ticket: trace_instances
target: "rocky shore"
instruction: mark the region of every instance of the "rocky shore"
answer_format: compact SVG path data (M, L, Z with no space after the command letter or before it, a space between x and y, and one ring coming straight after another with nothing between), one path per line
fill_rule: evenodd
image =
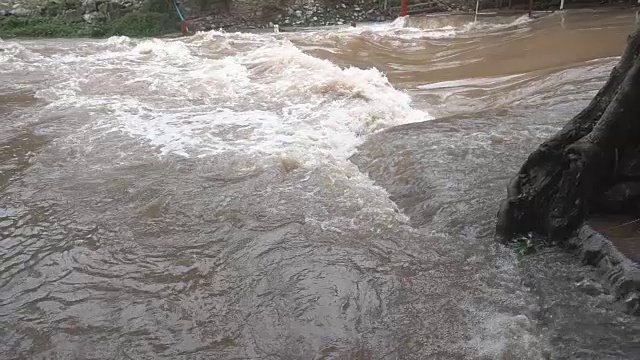
M292 3L273 12L270 16L250 14L235 14L231 12L224 12L200 16L187 6L186 12L193 15L189 20L189 24L195 29L199 30L224 29L244 29L269 28L276 24L281 27L302 27L344 25L353 22L382 22L395 19L399 14L399 10L395 7L384 8L379 1L372 1L362 0L346 2L338 1L333 5L317 2ZM470 12L466 0L420 0L420 13Z
M380 22L389 20L396 17L388 11L371 6L367 7L353 6L355 7L349 7L344 4L339 4L334 6L329 7L302 5L295 5L287 8L284 14L280 14L270 19L258 18L244 18L228 14L211 14L206 16L187 20L189 24L194 30L229 29L245 29L268 28L272 27L276 24L282 27L299 27L322 26L339 25L348 24L353 21L360 22Z
M352 21L362 22L363 21L385 21L392 16L388 11L378 8L374 6L362 7L357 6L349 7L344 4L339 4L332 7L306 6L295 6L289 7L285 16L277 16L276 21L286 26L304 26L339 25L346 24Z
M391 20L398 15L398 8L383 6L384 2L372 0L337 0L332 2L300 0L277 1L229 0L224 7L204 8L202 1L182 0L176 2L184 15L190 31L198 31L216 29L224 30L269 28L276 24L282 27L300 27L342 25L357 22L378 22ZM0 22L9 18L42 18L94 25L108 23L131 13L163 13L172 18L176 24L180 21L172 1L162 0L0 0ZM466 10L466 0L421 0L420 6L424 8L424 12L443 12L461 10Z
M0 18L5 17L16 17L20 18L41 17L51 18L55 17L70 21L81 21L91 24L103 22L115 19L129 13L141 10L144 2L136 0L14 0L0 1Z

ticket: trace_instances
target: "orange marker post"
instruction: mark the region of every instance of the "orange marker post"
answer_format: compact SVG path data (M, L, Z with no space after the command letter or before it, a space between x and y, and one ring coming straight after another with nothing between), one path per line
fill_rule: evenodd
M407 6L408 0L401 0L401 14L399 14L403 17L407 15Z

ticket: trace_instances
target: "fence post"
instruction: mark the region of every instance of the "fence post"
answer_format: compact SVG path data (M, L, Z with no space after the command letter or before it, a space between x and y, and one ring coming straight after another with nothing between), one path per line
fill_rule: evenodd
M475 15L474 19L474 23L478 22L477 21L477 17L479 9L479 4L480 0L477 0L476 3Z

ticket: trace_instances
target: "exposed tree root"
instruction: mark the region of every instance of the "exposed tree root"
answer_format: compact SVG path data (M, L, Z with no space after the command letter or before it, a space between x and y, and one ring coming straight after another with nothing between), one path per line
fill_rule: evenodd
M508 195L501 205L496 229L498 239L503 242L511 241L516 236L533 232L546 237L553 241L564 241L583 223L590 211L603 210L631 211L640 209L637 205L640 196L640 29L629 36L627 46L619 62L613 69L607 82L585 109L567 123L561 130L532 153L508 186Z

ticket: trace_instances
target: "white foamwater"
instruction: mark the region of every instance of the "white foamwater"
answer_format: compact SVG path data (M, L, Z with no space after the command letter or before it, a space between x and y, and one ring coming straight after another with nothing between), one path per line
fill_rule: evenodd
M419 17L413 18L409 16L398 18L392 22L381 24L362 24L357 27L346 27L335 30L336 35L348 36L355 34L370 33L374 35L407 40L422 39L435 39L450 38L462 36L472 36L479 32L484 33L522 26L533 20L526 15L523 15L512 20L501 23L482 21L482 19L477 22L470 21L454 24L450 19L441 16L425 17Z
M11 41L5 41L0 39L0 63L12 63L18 62L27 57L33 54L21 44Z
M323 31L298 34L252 34L212 31L199 33L190 38L173 40L135 40L125 37L114 37L86 45L94 50L42 57L13 42L3 42L0 60L7 61L20 57L21 66L54 67L59 69L47 88L37 92L36 97L49 101L52 108L87 108L96 120L83 128L97 137L117 131L139 139L164 155L172 153L184 156L207 156L231 151L263 156L291 156L310 166L330 158L346 160L367 135L396 125L432 119L428 113L414 109L408 95L394 88L379 70L337 66L329 61L316 58L300 50L287 38L327 36ZM365 33L402 38L441 38L472 30L471 25L461 28L445 27L430 29L411 27L408 18L401 18L391 23L348 27L332 30L332 37L347 38Z
M63 68L61 79L49 88L38 92L36 96L50 101L53 108L85 108L97 114L94 129L97 136L115 131L123 132L157 148L161 154L175 153L184 156L203 156L231 151L259 155L292 156L310 165L321 159L332 158L346 160L367 135L395 125L432 119L428 113L413 109L408 95L393 88L384 75L375 69L344 68L304 53L288 40L269 36L213 32L199 34L188 41L158 39L135 41L125 37L111 38L100 44L102 50L89 56L77 55L50 58L49 65ZM204 51L221 38L228 42L241 40L250 45L248 50L217 58L208 57ZM113 76L112 68L122 68L120 76ZM139 89L135 97L130 93L132 88ZM109 74L101 74L100 68L109 70Z

